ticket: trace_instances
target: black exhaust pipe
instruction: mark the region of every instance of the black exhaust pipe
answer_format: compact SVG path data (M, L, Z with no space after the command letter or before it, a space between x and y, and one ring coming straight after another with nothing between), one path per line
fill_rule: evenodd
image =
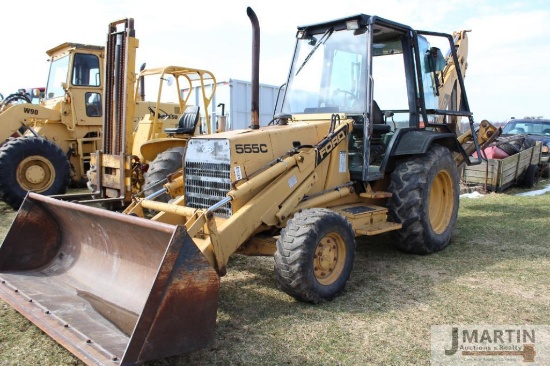
M140 84L140 99L141 101L145 101L145 81L144 76L141 76L139 86ZM143 63L140 68L140 73L145 69L146 65L146 63Z
M253 30L252 44L252 77L251 81L252 85L251 120L251 124L250 128L255 129L259 129L259 67L260 45L260 30L258 18L253 10L249 7L247 7L247 14L251 21Z

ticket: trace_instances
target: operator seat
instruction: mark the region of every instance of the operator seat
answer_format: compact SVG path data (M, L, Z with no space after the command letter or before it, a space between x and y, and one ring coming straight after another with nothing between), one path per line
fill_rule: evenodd
M373 109L372 114L373 114L372 118L373 124L384 124L383 113L375 100L373 100Z
M373 100L372 121L373 134L379 134L377 135L388 133L391 131L391 126L386 124L385 125L384 117L384 113L383 113L375 100Z
M365 131L365 123L361 120L355 122L349 143L349 168L351 180L362 181L362 169L365 164L363 154L363 142L364 134L370 134L370 140L368 170L368 180L374 180L382 178L379 165L386 149L386 144L384 141L383 135L391 132L391 126L385 123L384 114L379 107L376 101L373 100L372 109L370 118L369 129Z
M196 106L188 106L180 118L178 122L178 126L175 128L165 128L164 131L168 134L193 134L196 128L197 124L199 120L199 113L200 107Z
M379 107L376 101L373 99L373 106L371 122L372 122L370 127L372 128L371 134L378 136L382 135L391 131L391 126L386 124L384 120L384 114ZM363 130L363 122L355 125L354 129L361 131Z

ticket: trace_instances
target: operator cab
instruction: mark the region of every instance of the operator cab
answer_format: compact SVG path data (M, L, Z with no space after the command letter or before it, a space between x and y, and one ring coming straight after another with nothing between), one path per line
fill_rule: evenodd
M298 27L296 47L282 105L281 112L299 119L300 115L321 113L342 114L354 120L354 127L349 136L349 155L348 164L352 180L370 181L380 179L389 165L388 155L400 129L424 129L430 125L445 123L448 107L459 108L440 97L439 92L442 82L441 77L446 61L438 47L429 45L433 38L436 44L451 49L453 40L445 34L415 31L407 26L380 18L362 14L325 23Z
M102 125L102 88L101 84L104 46L97 46L66 42L52 49L47 51L50 61L50 67L46 89L44 95L44 103L52 107L60 101L70 100L73 105L74 118L81 124ZM82 105L86 108L74 108L75 105Z

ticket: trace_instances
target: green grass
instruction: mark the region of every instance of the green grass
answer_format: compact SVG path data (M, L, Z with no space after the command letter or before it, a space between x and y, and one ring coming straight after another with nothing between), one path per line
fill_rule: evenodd
M182 356L151 362L147 365L361 365L427 365L430 361L430 325L459 324L546 324L550 318L550 294L548 290L548 273L550 269L550 238L549 221L550 194L531 197L512 196L521 190L514 189L501 194L490 194L478 199L462 199L458 222L450 246L442 252L427 256L408 255L394 250L389 235L359 239L352 276L343 295L330 302L314 305L299 303L280 290L274 275L272 258L234 256L229 263L227 276L222 278L215 341L209 348ZM78 360L8 306L0 302L0 365L79 365ZM13 212L3 207L4 227L9 226Z

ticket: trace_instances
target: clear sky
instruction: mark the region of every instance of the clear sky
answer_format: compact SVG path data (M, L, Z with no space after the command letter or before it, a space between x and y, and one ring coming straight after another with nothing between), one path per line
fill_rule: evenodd
M21 88L46 86L48 67L46 51L64 42L71 42L104 45L109 22L124 18L134 18L137 38L141 41L138 51L138 64L146 62L148 67L171 65L187 66L211 70L219 81L231 79L251 80L251 28L245 7L251 6L259 18L261 33L260 83L279 85L285 81L293 50L296 26L362 13L379 16L403 23L417 29L449 33L457 30L470 29L468 67L466 74L466 87L471 109L476 120L503 121L511 117L538 116L550 118L550 42L546 39L550 33L550 2L543 0L518 1L510 0L343 0L336 1L313 0L239 0L195 1L91 0L86 2L71 0L22 0L9 2L9 9L0 12L0 23L2 27L2 56L0 60L0 92L5 96Z

